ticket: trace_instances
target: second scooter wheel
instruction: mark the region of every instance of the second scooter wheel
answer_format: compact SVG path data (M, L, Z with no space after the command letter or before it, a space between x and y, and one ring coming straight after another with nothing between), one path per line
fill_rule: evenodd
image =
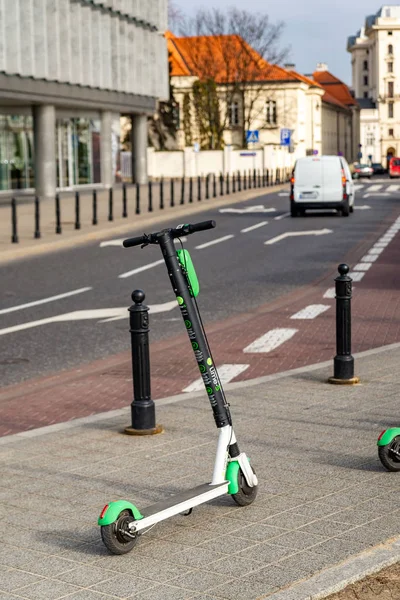
M400 436L396 436L390 443L384 446L379 446L378 451L379 457L384 467L388 470L393 472L400 471Z
M101 528L101 536L104 543L107 548L111 553L119 555L125 554L131 551L138 541L139 535L131 534L128 527L129 523L133 521L133 518L131 514L128 510L123 510L118 516L117 520L109 525L103 526Z
M247 483L243 473L241 469L239 469L238 474L238 483L239 489L236 494L232 494L232 497L236 504L240 506L247 506L251 504L255 499L257 495L258 487L257 485L250 487ZM251 466L253 473L255 473L254 469Z

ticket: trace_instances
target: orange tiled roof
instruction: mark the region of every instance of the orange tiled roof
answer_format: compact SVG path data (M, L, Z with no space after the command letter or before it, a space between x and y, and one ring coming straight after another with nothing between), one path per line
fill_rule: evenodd
M320 87L319 83L297 73L269 63L264 59L238 35L178 37L167 31L166 36L172 69L171 76L196 76L200 78L211 78L220 83L243 81L279 81L283 82L300 81L316 87Z
M351 94L347 85L328 71L317 71L313 73L313 78L324 88L330 98L336 100L336 103L340 103L346 107L353 106L357 106L357 102Z

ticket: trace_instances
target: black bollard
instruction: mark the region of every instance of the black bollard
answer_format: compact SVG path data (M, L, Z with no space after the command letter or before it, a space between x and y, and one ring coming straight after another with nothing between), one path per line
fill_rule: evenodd
M210 174L208 174L206 175L205 184L205 198L208 199L210 198L209 193L209 180Z
M202 195L201 191L202 185L201 177L199 175L197 178L197 196L197 200L200 201L202 200Z
M160 182L160 200L159 207L160 209L164 209L164 182L163 177L161 177Z
M19 243L19 241L17 231L17 214L16 199L12 197L11 204L11 209L12 229L12 233L11 242L14 243Z
M126 218L128 217L127 206L127 191L125 183L123 183L122 192L122 218Z
M181 195L180 204L183 205L184 205L185 186L185 179L183 176L181 179Z
M253 169L253 188L256 188L257 186L257 176L256 169Z
M235 172L233 172L232 177L232 193L236 193L236 179Z
M136 208L135 212L136 214L140 214L140 184L138 183L136 183Z
M189 182L189 203L193 203L193 179L194 178L190 177Z
M221 197L224 193L224 182L223 175L224 174L220 173L220 195Z
M170 206L173 207L175 206L174 195L174 178L171 177L170 182Z
M252 175L251 170L249 170L248 175L248 189L251 189L252 187Z
M258 172L258 188L261 188L261 173L259 169Z
M34 239L39 239L41 238L40 227L40 204L39 199L36 195L35 200L35 222Z
M230 194L230 182L229 173L227 173L226 176L226 194Z
M339 277L335 278L336 304L336 355L334 358L334 376L328 379L330 383L339 384L354 384L359 383L359 378L354 376L354 359L351 353L351 309L352 287L352 278L348 275L349 267L345 263L338 266Z
M94 188L93 192L92 203L92 225L96 225L98 224L97 213L97 192Z
M148 212L152 212L153 211L152 198L152 182L153 181L149 180L148 185Z
M109 204L108 221L113 221L113 190L111 186L109 189Z
M238 173L238 191L241 192L241 174L239 170Z
M245 169L243 176L243 189L246 190L247 190L247 173Z
M60 234L62 233L61 220L61 216L60 197L58 193L57 192L55 201L56 205L56 234Z
M145 298L145 293L141 290L135 290L131 296L134 303L129 309L131 344L132 367L134 396L131 406L131 426L124 429L125 433L132 435L149 435L161 433L164 428L160 425L156 425L155 414L155 405L151 397L150 372L149 339L149 308L142 304Z
M214 198L217 197L217 186L216 175L217 174L213 173L213 196Z
M77 231L81 228L80 219L80 198L79 193L77 190L75 193L75 224L74 226Z

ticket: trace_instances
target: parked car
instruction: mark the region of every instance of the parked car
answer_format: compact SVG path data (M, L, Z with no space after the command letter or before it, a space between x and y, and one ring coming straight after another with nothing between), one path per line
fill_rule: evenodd
M364 177L371 178L373 174L373 169L369 165L357 163L353 163L352 166L351 170L353 179L358 179L356 178Z
M385 174L387 171L381 163L372 163L371 165L374 174Z
M348 163L343 157L333 156L310 157L298 158L293 171L291 180L290 203L290 210L292 218L305 213L306 209L336 209L344 216L348 216L353 211L354 203L354 185Z
M390 178L400 177L400 158L396 157L392 157L390 160L389 165L389 174Z

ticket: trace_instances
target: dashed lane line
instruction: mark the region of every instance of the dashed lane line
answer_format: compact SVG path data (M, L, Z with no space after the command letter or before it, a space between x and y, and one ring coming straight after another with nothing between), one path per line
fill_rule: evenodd
M268 221L263 221L252 226L245 228L241 230L241 233L246 233L254 230L264 226L268 224Z
M330 308L330 305L318 304L314 304L306 307L302 309L290 317L292 319L313 319L325 312Z
M288 328L277 328L267 332L267 333L257 339L243 350L244 353L267 353L272 351L293 337L297 333L298 329Z
M235 235L231 234L230 235L224 236L202 244L195 247L195 249L203 249L216 244L226 241L234 237L234 236Z
M0 314L5 314L39 305L55 301L76 295L89 291L93 289L92 287L84 287L68 292L60 294L46 298L34 301L20 305L3 309L0 310Z
M147 264L127 272L123 273L118 276L120 278L126 278L136 274L152 268L161 264L164 263L164 259L160 259L160 260L150 263Z

